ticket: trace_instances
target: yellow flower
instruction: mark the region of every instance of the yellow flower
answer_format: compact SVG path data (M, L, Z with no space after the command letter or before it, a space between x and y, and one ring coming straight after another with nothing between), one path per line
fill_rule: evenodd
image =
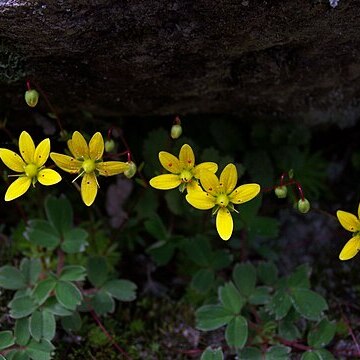
M204 210L215 208L213 214L217 213L216 220L216 227L219 234L223 240L227 240L231 237L233 230L233 220L230 211L236 211L233 204L241 204L250 200L257 196L260 191L260 185L254 183L252 184L245 184L235 188L238 180L237 171L234 164L228 164L221 173L220 179L214 174L205 170L200 174L200 182L205 191L192 192L186 195L186 200L197 209Z
M104 141L102 136L99 131L93 135L88 145L83 136L77 131L75 131L71 139L66 142L73 157L57 153L52 152L50 156L57 166L63 170L72 174L79 174L73 181L82 176L81 189L81 194L83 202L89 207L94 201L96 197L98 188L97 175L108 176L120 174L127 170L129 166L126 162L114 161L103 162L102 158L104 150Z
M5 201L10 201L19 197L25 193L29 188L32 183L33 187L37 181L46 186L55 184L61 181L61 176L54 170L45 168L44 165L49 156L50 150L50 140L47 138L40 142L36 148L30 135L25 130L20 134L19 141L19 148L22 158L16 153L10 150L2 148L0 150L0 157L6 166L19 174L9 176L18 176L19 178L12 183L7 190L5 196Z
M339 260L348 260L352 258L357 254L360 249L360 205L359 203L358 212L358 217L350 213L340 210L337 211L337 217L341 225L347 230L353 233L354 235L345 245L342 250L339 256Z
M199 188L197 180L200 178L200 174L204 169L214 174L217 170L217 164L212 162L205 162L195 166L195 157L192 149L188 144L184 144L180 149L179 158L177 158L173 155L162 150L159 154L159 158L160 162L165 169L171 173L169 174L163 174L155 177L150 180L150 185L156 189L165 190L173 189L180 186L180 191L182 191L186 188L188 192Z

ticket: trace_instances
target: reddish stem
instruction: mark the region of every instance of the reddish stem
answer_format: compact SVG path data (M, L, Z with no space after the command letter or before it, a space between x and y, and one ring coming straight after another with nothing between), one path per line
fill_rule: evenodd
M31 88L30 81L28 80L26 82L27 88L30 92Z
M65 255L63 251L59 248L57 251L58 258L57 267L57 275L59 276L63 268L65 259Z

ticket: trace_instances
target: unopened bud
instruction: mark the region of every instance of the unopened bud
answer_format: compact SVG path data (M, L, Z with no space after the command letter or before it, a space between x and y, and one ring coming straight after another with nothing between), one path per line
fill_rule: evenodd
M303 213L307 213L310 209L310 203L305 197L303 201L302 199L299 200L297 205L299 212Z
M27 90L25 93L25 100L26 102L29 107L34 107L37 105L39 97L39 93L34 89L30 89L32 90Z
M177 139L181 136L182 132L182 126L179 124L174 124L171 129L171 134L170 134L172 139Z
M115 141L112 139L108 140L106 140L105 143L105 151L109 153L109 152L113 152L115 148Z
M132 161L130 161L126 163L130 166L129 167L124 173L125 176L130 179L131 178L136 174L137 168L136 164Z
M287 194L287 187L285 186L279 186L275 188L275 193L278 198L286 198Z

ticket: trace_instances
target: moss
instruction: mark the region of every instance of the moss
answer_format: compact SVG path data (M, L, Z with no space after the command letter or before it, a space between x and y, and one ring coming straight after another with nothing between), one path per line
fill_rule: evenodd
M22 56L11 50L4 42L0 42L0 83L9 84L16 82L22 79L26 76L25 65L24 61Z

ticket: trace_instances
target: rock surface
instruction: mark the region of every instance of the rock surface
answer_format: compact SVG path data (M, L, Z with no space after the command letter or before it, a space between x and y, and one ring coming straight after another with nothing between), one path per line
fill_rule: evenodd
M42 89L60 113L86 109L96 115L123 115L136 116L210 113L235 114L252 118L274 118L299 120L314 124L322 122L339 122L344 126L353 124L360 114L359 96L360 86L360 45L359 28L360 8L355 1L299 0L243 1L185 0L164 1L124 0L68 0L27 1L23 0L0 0L0 89L3 94L0 105L18 108L25 106L22 99L27 78Z

